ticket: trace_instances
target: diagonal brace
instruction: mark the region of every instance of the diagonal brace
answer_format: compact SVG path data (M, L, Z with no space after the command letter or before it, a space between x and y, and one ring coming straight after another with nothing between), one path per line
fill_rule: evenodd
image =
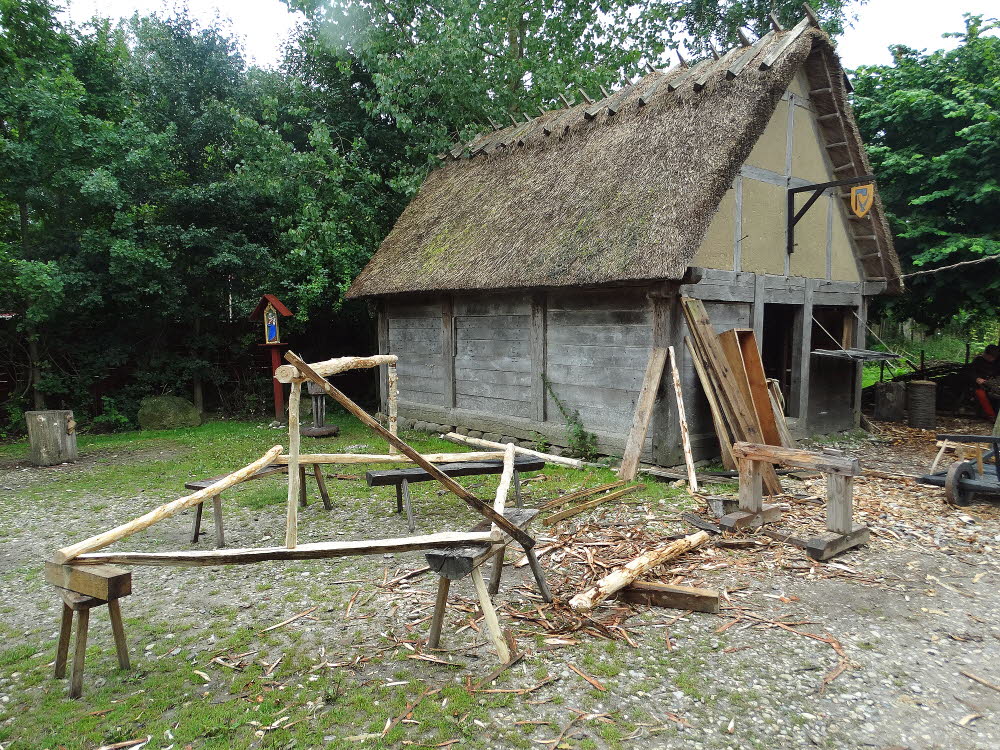
M513 524L489 505L464 488L426 459L404 441L387 430L363 409L325 379L314 371L311 367L292 351L288 351L285 356L286 361L295 366L302 377L315 383L324 389L327 394L368 427L380 435L467 504L517 541L527 551L535 545L535 539Z

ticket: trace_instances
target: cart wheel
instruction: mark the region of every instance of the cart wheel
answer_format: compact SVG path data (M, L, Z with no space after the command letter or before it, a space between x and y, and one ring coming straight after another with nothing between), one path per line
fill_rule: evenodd
M971 504L974 494L963 490L960 484L962 480L976 478L976 467L974 462L958 461L951 464L948 470L945 484L946 498L949 503L958 506L967 506Z

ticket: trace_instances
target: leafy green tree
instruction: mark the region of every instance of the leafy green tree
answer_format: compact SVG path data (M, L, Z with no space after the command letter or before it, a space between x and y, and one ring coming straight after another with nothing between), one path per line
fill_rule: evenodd
M378 96L367 99L371 112L391 119L410 139L409 169L401 168L399 185L410 192L417 188L431 156L450 146L455 135L466 137L489 121L506 122L508 113L537 112L537 106L560 106L560 94L576 99L579 86L596 96L600 86L610 87L639 73L645 63L665 63L668 52L682 44L696 53L706 54L709 40L728 48L738 43L737 28L746 26L761 34L768 30L767 14L772 11L789 25L800 20L804 11L797 0L566 0L312 0L284 0L308 16L311 36L323 44L356 57L372 74ZM845 1L824 0L816 6L832 32L842 29Z
M999 23L967 14L965 32L944 35L961 40L955 50L927 53L901 46L893 46L894 65L858 68L855 78L854 108L879 184L905 270L939 267L1000 254L1000 39L994 33ZM909 293L891 303L898 315L936 326L958 315L975 318L995 317L1000 284L1000 260L989 263L908 278Z

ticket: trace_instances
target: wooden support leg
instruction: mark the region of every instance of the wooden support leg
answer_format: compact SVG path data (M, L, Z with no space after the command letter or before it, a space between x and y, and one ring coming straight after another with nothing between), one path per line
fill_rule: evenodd
M411 533L415 530L415 524L412 511L410 494L407 481L403 480L401 483L403 502L404 509L406 514L408 528Z
M192 535L192 543L197 543L199 540L202 518L203 508L203 503L198 503L194 509L194 515Z
M54 672L55 679L63 679L66 675L66 667L72 627L73 613L72 609L67 605L63 603L59 637Z
M81 697L83 680L90 613L90 609L79 609L77 613L77 630L69 696L73 698Z
M438 587L434 610L430 627L430 631L427 644L429 648L435 649L439 647L441 632L443 624L448 594L450 586L450 579L443 576L439 578Z
M505 546L494 554L493 568L488 590L491 596L498 594L500 586L505 554Z
M108 600L108 609L119 663L121 670L130 670L130 664L121 613L119 603L117 599Z
M332 510L332 504L325 482L320 464L313 464L313 471L324 506L325 510Z
M510 651L499 626L499 621L480 569L478 566L471 573L483 613L485 622L489 631L489 637L502 663L510 662Z
M213 509L213 514L216 537L216 544L217 548L221 548L225 547L225 541L223 521L222 503L221 494L212 497Z
M299 503L301 507L307 507L308 500L307 497L307 492L305 478L306 476L305 467L300 465L299 468Z
M544 574L536 555L534 549L525 549L525 553L532 573L535 579L540 594L545 602L550 603L554 600L545 579Z
M519 508L523 507L522 493L521 488L520 473L515 470L513 474L514 487L515 491L515 505Z
M720 518L720 526L727 531L743 528L755 528L767 522L777 521L782 516L779 507L773 504L763 505L763 476L764 462L741 458L738 462L739 476L739 509Z
M396 484L396 513L403 513L403 501L402 488L400 484Z
M853 532L853 477L837 474L828 474L827 479L828 486L826 510L827 520L827 529L832 532L847 534Z

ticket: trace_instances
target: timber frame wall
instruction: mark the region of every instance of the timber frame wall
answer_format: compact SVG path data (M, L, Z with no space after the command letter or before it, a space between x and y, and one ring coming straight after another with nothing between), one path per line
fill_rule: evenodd
M809 355L813 306L842 307L848 317L866 320L867 298L884 290L883 282L849 282L696 268L689 274L697 283L662 282L639 286L463 293L391 297L378 301L379 352L397 354L400 378L399 411L404 418L524 440L545 439L555 445L566 445L565 420L544 384L546 380L567 408L578 412L586 429L597 435L599 452L621 456L651 346L675 346L695 457L710 457L718 452L710 415L684 341L687 331L678 304L679 295L702 299L718 332L735 327L752 328L762 342L765 304L797 305L797 321L792 336L792 386L788 411L799 417L789 421L794 433L805 436L812 428L827 431L855 428L859 419L861 366ZM664 378L641 459L662 466L681 462L680 434L671 382ZM816 384L826 393L834 384L839 390L820 415L810 411L810 384L825 368L853 368L854 377ZM865 326L856 321L851 330L852 345L863 349ZM387 392L387 376L381 379L383 402Z

